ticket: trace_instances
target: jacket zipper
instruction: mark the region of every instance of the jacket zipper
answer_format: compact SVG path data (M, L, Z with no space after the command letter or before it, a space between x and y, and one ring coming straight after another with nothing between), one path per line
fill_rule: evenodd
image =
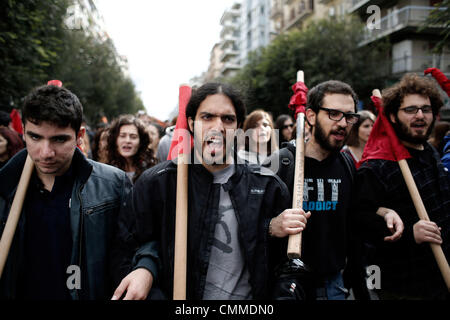
M78 197L80 205L79 213L80 215L80 226L79 245L79 267L81 271L82 269L82 253L83 233L83 225L84 221L83 216L81 193L83 188L83 186L81 186L78 193ZM77 292L76 290L78 300L80 300L81 293L80 290L82 289L77 289ZM81 285L83 283L82 279L81 281ZM83 280L83 275L82 278Z

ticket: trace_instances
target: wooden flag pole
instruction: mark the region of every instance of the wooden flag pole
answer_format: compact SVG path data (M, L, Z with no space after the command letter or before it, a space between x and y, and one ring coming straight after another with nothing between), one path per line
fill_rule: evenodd
M430 221L417 187L414 180L408 164L405 158L398 161L401 171L412 199L418 215L421 220ZM432 251L447 287L450 292L450 268L442 249L440 245L434 243L430 243ZM381 94L379 89L373 90L373 95L377 97L381 98Z
M295 164L294 179L293 202L292 207L301 209L303 205L304 179L304 168L305 146L304 136L305 114L301 112L297 113L296 128L296 153ZM301 248L302 234L301 232L297 234L289 236L287 254L289 259L301 258ZM304 75L303 71L298 71L297 76L297 82L304 82Z
M15 232L21 213L24 201L28 187L30 179L32 173L34 168L34 164L30 156L28 155L26 160L12 204L8 217L0 242L0 278L1 278L4 268L14 236Z
M188 174L189 152L183 148L183 152L178 154L177 163L177 179L176 202L175 240L174 267L173 300L186 300L186 286L187 264L187 255L188 203ZM180 97L179 104L183 103L181 97L183 89L181 85L180 90ZM181 142L186 146L186 141ZM183 136L183 140L188 137Z

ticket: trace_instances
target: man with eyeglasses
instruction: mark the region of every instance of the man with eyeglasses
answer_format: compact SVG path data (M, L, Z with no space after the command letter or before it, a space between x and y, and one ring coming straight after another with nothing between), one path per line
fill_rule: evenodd
M359 116L356 112L357 96L349 85L340 81L331 80L321 83L309 91L306 109L306 119L311 129L311 136L305 147L303 211L311 213L307 226L302 232L302 261L313 270L313 288L307 292L314 292L312 299L344 300L349 295L343 280L343 272L346 266L356 266L356 250L360 243L357 239L353 239L349 223L353 220L350 216L353 187L353 178L356 172L353 162L350 157L340 151L349 135L352 125L358 121ZM271 157L271 161L279 161L279 167L277 173L286 184L291 193L292 198L295 162L295 147L292 143L285 148L281 148L279 152ZM354 272L346 273L352 275L346 285L353 288L357 298L367 298L367 291L364 286L363 266L359 268L352 268ZM277 234L280 225L276 218L272 223L273 234Z
M376 291L381 299L449 299L448 292L430 248L429 243L441 245L448 261L450 256L450 179L439 158L439 154L427 141L443 102L436 85L432 80L413 74L406 74L399 83L383 91L384 112L401 142L408 150L412 157L407 161L431 221L424 221L419 219L398 164L394 161L382 160L369 160L360 167L357 174L357 211L361 221L360 227L376 248L373 263L380 267L381 275L381 289ZM400 216L403 227L401 238L395 242L387 242L383 240L387 233L382 217L374 213L379 206L390 207Z

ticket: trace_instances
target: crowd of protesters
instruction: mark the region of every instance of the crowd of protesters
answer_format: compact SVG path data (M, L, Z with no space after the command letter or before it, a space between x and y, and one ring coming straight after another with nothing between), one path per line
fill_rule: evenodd
M428 77L409 74L383 92L384 113L395 133L410 155L408 162L431 221L420 220L398 166L390 160L363 159L376 119L375 112L357 109L359 97L348 84L332 79L309 89L305 103L305 137L304 190L302 208L292 208L296 155L296 125L293 115L283 114L273 120L272 114L262 107L247 115L244 103L237 89L222 83L209 83L194 89L186 109L187 129L193 137L194 145L188 172L188 189L187 298L196 300L301 299L311 300L378 299L449 299L449 293L429 244L439 245L448 261L450 257L450 177L449 173L450 123L438 120L443 101L436 82ZM27 154L31 157L35 167L14 239L0 281L0 298L61 300L96 299L171 299L173 294L175 221L177 182L177 164L167 161L177 118L165 127L145 112L122 115L93 129L84 121L81 104L75 94L60 86L46 85L35 89L25 98L22 110L23 135L11 128L9 114L0 112L0 180L5 182L0 189L0 232L4 228ZM299 233L303 236L302 259L286 259L287 237ZM366 268L371 265L380 266L382 281L375 291L368 290ZM83 274L80 285L68 286L66 268L72 265L79 266Z

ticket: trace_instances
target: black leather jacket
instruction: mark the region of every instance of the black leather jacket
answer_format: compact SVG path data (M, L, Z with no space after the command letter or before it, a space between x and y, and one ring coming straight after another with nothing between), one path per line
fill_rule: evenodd
M74 289L70 291L72 299L110 299L115 288L112 277L111 268L111 251L113 236L117 231L117 216L121 205L131 191L132 185L124 172L116 168L89 160L77 149L73 158L73 165L75 180L72 190L70 218L73 242L71 264L81 267L81 290ZM23 261L24 232L26 223L25 215L22 211L0 283L0 299L15 299L20 266ZM19 153L0 170L0 231L2 235L26 157L28 153L24 150Z
M268 233L269 220L289 207L289 193L284 183L270 171L255 165L236 165L235 173L225 185L231 199L238 220L240 240L250 275L250 282L253 299L269 298L274 276L273 269L286 255L287 239L271 238ZM121 217L128 217L129 233L121 236L122 246L139 247L134 259L134 268L143 267L151 271L156 278L155 285L159 287L167 299L172 299L173 293L174 235L175 226L177 166L171 161L166 161L146 171L135 184L133 194ZM200 164L191 164L188 173L188 236L187 269L187 299L202 300L215 226L218 220L218 206L220 198L220 184L213 184L213 176ZM158 255L151 254L155 246L158 248Z

